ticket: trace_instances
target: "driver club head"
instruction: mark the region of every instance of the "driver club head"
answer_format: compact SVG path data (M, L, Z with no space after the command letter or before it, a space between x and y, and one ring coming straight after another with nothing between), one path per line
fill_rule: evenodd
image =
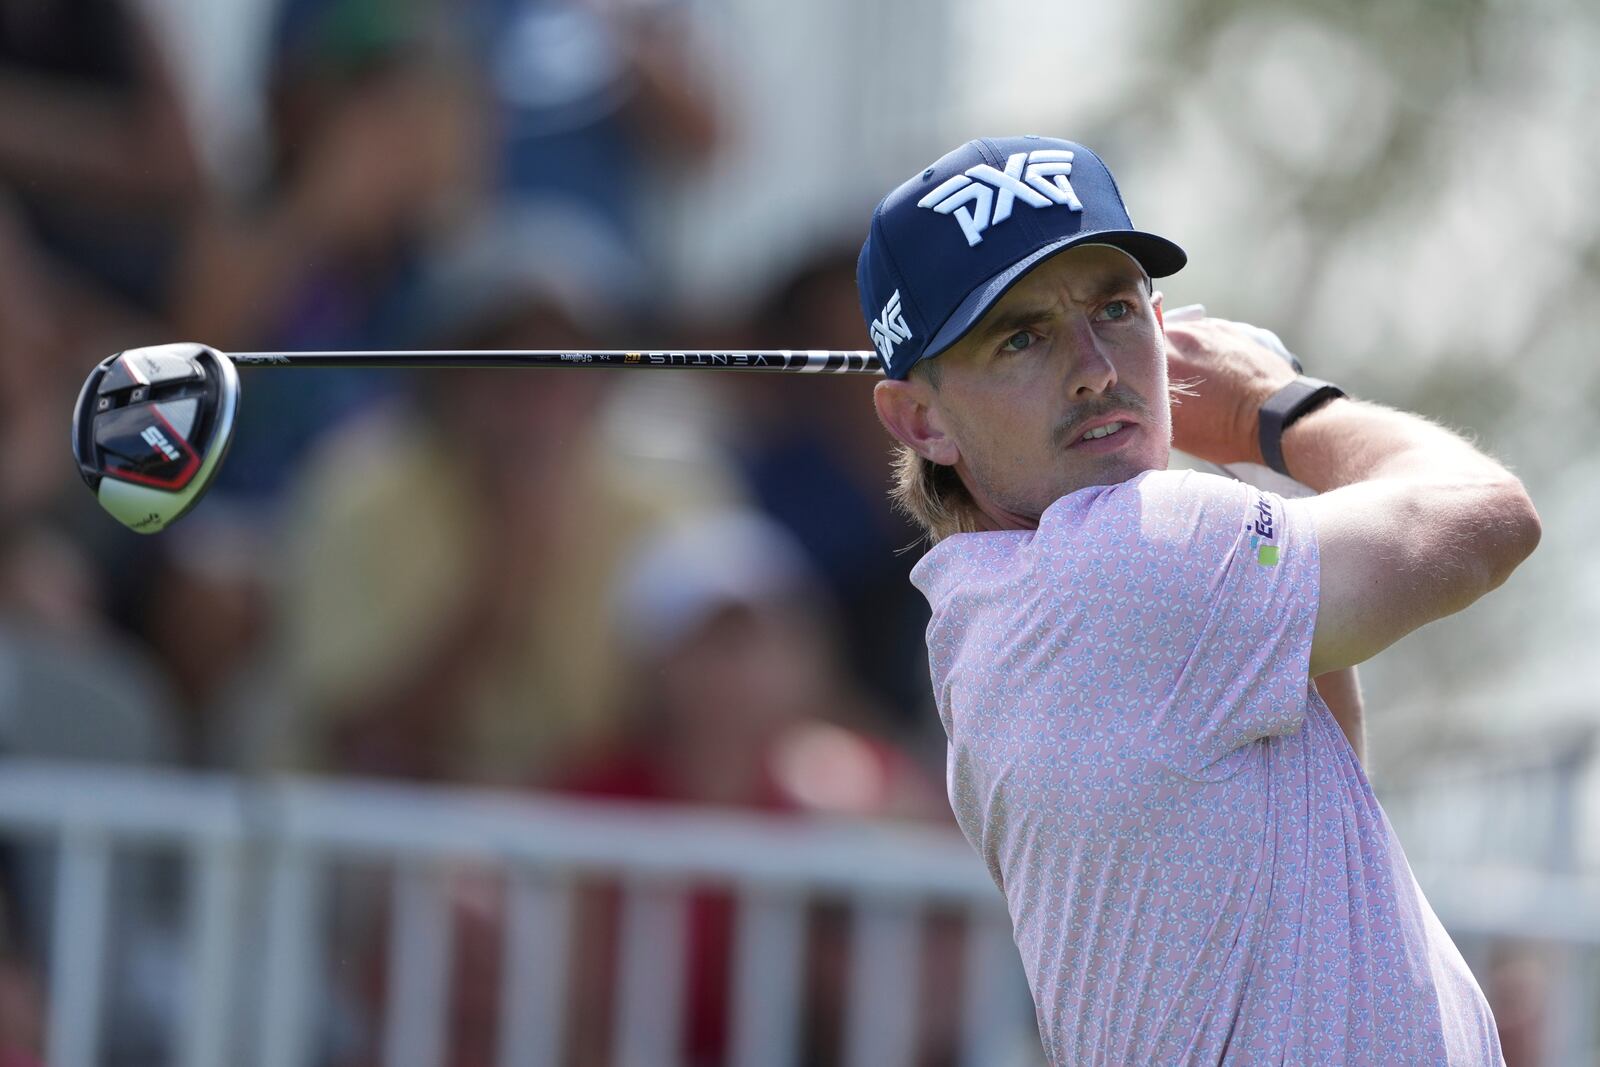
M125 350L104 360L88 375L73 414L72 445L81 474L103 508L127 527L139 533L157 533L189 510L209 486L229 446L238 409L239 381L235 367L223 352L195 343L178 343Z

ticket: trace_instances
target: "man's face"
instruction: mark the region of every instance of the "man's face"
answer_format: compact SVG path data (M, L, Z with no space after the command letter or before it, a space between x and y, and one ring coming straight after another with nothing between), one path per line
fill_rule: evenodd
M1163 330L1143 272L1129 256L1111 247L1088 245L1057 254L1029 272L955 346L936 357L937 389L920 374L905 382L880 384L879 413L897 435L932 461L954 466L993 528L1032 528L1045 507L1083 486L1115 484L1148 470L1165 468L1170 454L1171 423ZM1116 421L1121 428L1097 440L1084 440L1085 432Z

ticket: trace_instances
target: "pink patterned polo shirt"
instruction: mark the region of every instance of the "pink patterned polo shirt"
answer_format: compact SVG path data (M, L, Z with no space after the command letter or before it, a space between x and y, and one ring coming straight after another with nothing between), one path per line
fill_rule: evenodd
M1037 530L955 535L934 546L911 575L934 609L927 635L934 692L948 740L948 790L958 822L1006 897L1047 1055L1055 1065L1202 1064L1501 1065L1492 1014L1474 979L1425 899L1353 752L1307 676L1319 582L1318 544L1304 505L1225 478L1189 471L1159 471L1063 496L1043 514Z

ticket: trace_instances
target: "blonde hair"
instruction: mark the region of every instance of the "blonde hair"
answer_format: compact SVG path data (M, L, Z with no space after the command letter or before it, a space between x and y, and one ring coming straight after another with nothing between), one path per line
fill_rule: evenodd
M930 546L954 534L981 530L979 509L954 467L935 463L923 457L906 444L897 443L894 450L892 484L888 494L895 508L920 526ZM1199 380L1175 380L1169 382L1169 396L1173 404L1181 403L1181 396L1196 396L1195 387ZM931 360L913 367L912 374L922 373L933 388L937 391L939 374Z

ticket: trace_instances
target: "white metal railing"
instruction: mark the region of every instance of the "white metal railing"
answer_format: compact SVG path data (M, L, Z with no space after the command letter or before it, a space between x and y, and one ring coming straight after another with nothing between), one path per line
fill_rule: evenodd
M453 929L445 888L450 866L462 861L502 871L506 880L498 1067L561 1063L569 952L580 877L598 872L621 880L623 897L613 1037L614 1062L634 1067L671 1064L682 1017L683 900L695 886L731 886L738 901L731 984L729 1064L792 1067L800 1044L805 905L820 896L849 901L852 917L842 1061L852 1067L911 1064L918 1020L919 914L927 907L960 909L970 924L960 979L962 1064L1038 1063L1031 1011L1000 899L980 864L957 834L932 829L690 812L472 791L298 779L266 780L0 760L0 839L55 846L56 877L49 954L48 1041L51 1067L100 1065L112 904L120 895L114 852L177 848L185 871L184 962L170 1062L181 1067L307 1067L318 1062L317 1035L324 1011L321 934L334 864L373 862L392 872L388 982L377 1045L388 1067L433 1067L445 1046ZM1588 743L1533 760L1463 757L1383 791L1383 799L1430 900L1482 978L1489 945L1506 942L1542 944L1551 962L1544 1040L1548 1064L1600 1063L1600 872L1593 863L1596 763Z
M623 887L620 966L613 1031L614 1062L634 1067L674 1064L683 992L684 900L693 886L732 886L739 901L732 996L730 1064L784 1067L799 1046L803 908L820 894L849 900L854 918L842 1061L854 1067L910 1066L915 1052L920 908L956 907L969 918L960 1038L966 1064L1038 1062L1030 1005L1000 896L967 845L954 832L925 828L668 810L476 791L295 779L250 782L228 777L15 761L0 762L0 833L58 846L46 1035L52 1067L92 1067L100 1062L113 849L179 846L186 860L186 975L173 1059L180 1066L304 1067L315 1062L319 975L318 936L332 862L377 861L394 872L381 1052L387 1067L432 1067L443 1062L452 943L445 878L453 861L494 866L507 875L499 1067L529 1067L560 1062L573 877L584 872L617 876ZM255 923L261 931L258 995L239 997L240 967ZM249 1049L234 1048L238 1033L254 1035Z
M1378 792L1421 886L1482 982L1489 969L1492 947L1509 944L1536 953L1542 961L1544 994L1540 999L1540 1043L1545 1064L1600 1066L1600 730L1588 728L1431 754L1412 761L1403 778L1382 784Z

